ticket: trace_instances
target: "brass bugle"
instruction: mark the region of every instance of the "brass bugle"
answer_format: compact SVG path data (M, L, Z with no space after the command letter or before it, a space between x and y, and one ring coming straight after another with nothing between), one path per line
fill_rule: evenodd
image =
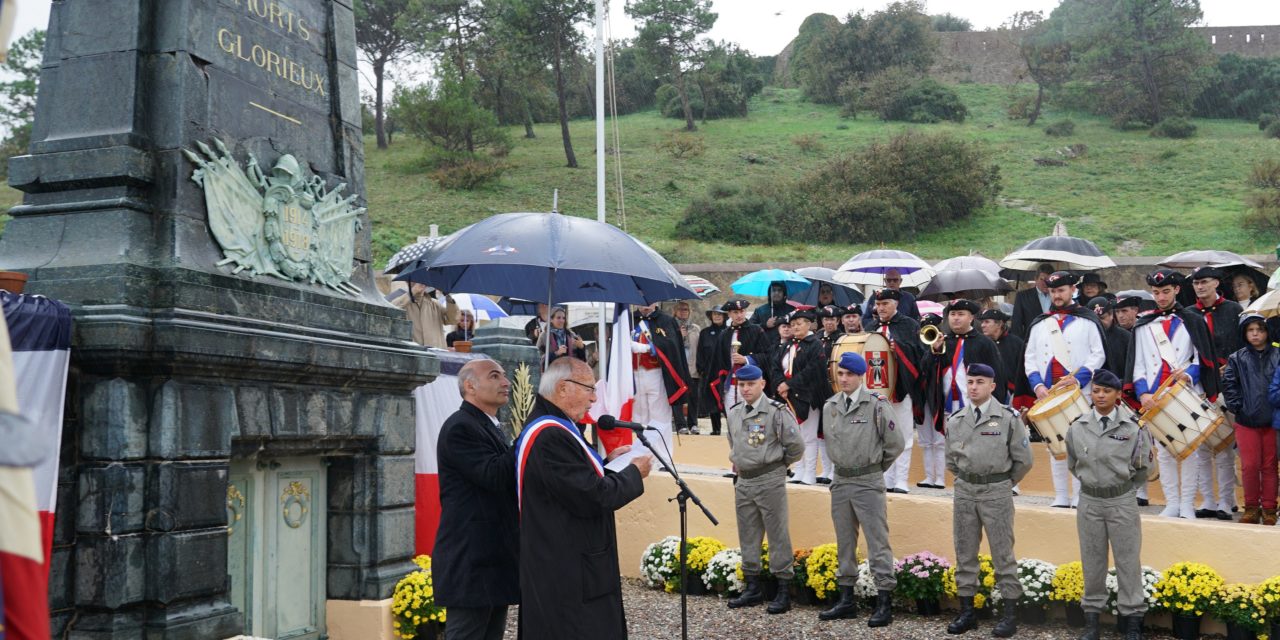
M933 325L924 325L919 331L919 337L921 342L931 347L940 340L943 339L943 334L939 328Z

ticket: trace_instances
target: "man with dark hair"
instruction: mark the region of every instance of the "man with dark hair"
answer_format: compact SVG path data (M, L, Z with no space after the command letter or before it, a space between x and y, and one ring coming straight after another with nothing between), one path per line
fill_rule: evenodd
M750 364L758 367L767 365L777 341L769 341L760 325L748 321L746 311L751 304L745 299L734 299L726 302L722 307L728 318L728 325L721 334L710 365L710 370L715 377L716 387L721 390L721 404L726 410L738 402L734 374L743 366Z
M844 309L840 317L841 328L844 334L852 335L864 332L861 311L858 305L854 304Z
M768 291L768 302L755 310L752 315L751 321L762 328L770 343L776 343L779 339L777 326L783 318L795 309L787 300L787 288L785 282L772 282Z
M1009 327L1010 316L999 309L989 309L981 312L978 316L982 333L997 344L1006 378L1006 387L1011 406L1019 410L1029 408L1034 402L1034 396L1026 386L1024 359L1026 344L1022 338L1010 332Z
M925 399L925 425L934 427L939 433L945 433L946 417L950 414L969 404L965 381L967 369L974 364L984 364L993 370L997 386L994 392L995 399L1003 404L1007 395L1007 385L1003 375L1000 354L996 344L974 328L974 320L981 309L974 301L958 298L944 307L945 334L927 351L921 366Z
M1171 376L1179 377L1203 396L1216 397L1219 391L1219 381L1214 348L1202 316L1195 310L1182 307L1176 300L1184 280L1182 274L1169 269L1160 269L1148 275L1146 279L1157 307L1156 311L1139 317L1136 323L1124 380L1125 388L1130 388L1144 410L1152 406L1155 391ZM1194 496L1198 486L1197 467L1193 459L1180 466L1176 457L1162 446L1157 455L1161 485L1167 502L1161 516L1195 519Z
M1075 303L1077 276L1069 272L1060 271L1050 275L1046 282L1051 298L1050 312L1039 316L1031 322L1024 361L1028 385L1038 400L1048 396L1050 391L1073 386L1081 388L1079 392L1087 396L1094 369L1102 368L1106 358L1104 331L1100 322L1091 310ZM1079 498L1079 481L1070 475L1066 462L1051 455L1050 464L1055 497L1051 506L1063 508L1075 507Z
M1055 269L1053 265L1048 263L1043 263L1038 267L1034 286L1018 292L1015 297L1011 325L1011 332L1026 340L1031 322L1037 317L1048 312L1051 302L1046 282Z
M445 421L439 433L437 447L441 513L433 551L433 569L436 603L449 609L446 640L501 640L505 631L508 605L519 604L519 518L516 506L515 455L496 414L508 402L510 385L500 364L488 358L468 361L459 371L458 382L463 400L461 407Z
M876 291L873 296L874 316L867 328L869 332L882 334L891 344L897 368L894 388L884 391L889 398L894 422L903 427L904 451L885 473L886 490L895 493L909 493L908 482L913 441L913 408L921 399L919 388L920 367L924 357L924 348L920 341L918 323L901 312L902 291L887 288ZM944 482L945 453L941 436L931 425L921 429L921 444L924 450L925 481L917 485L940 489Z
M606 463L585 440L579 423L595 399L595 377L589 365L575 358L565 356L551 363L542 375L531 418L515 444L516 504L519 509L520 623L521 632L525 638L624 638L628 635L622 600L614 512L640 496L652 464L651 456L637 456L620 473L604 468ZM629 451L627 445L611 451L609 460Z
M1245 345L1237 324L1243 309L1239 303L1225 298L1218 291L1225 274L1217 267L1203 266L1192 271L1190 278L1196 299L1193 309L1203 315L1214 348L1217 369L1221 375L1229 356ZM1215 453L1208 444L1201 446L1194 455L1198 465L1199 491L1204 500L1197 512L1197 518L1216 518L1222 520L1232 520L1230 512L1236 508L1235 489L1235 468L1236 452L1234 447L1227 447ZM1216 474L1217 492L1213 491Z

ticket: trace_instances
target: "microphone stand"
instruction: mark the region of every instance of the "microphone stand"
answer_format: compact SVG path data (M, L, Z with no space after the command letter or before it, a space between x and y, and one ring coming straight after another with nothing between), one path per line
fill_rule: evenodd
M674 498L669 498L668 501L677 501L679 506L680 532L679 554L681 585L681 640L688 640L687 600L688 582L688 570L686 554L687 544L687 501L692 500L715 527L720 523L715 517L683 480L676 470L673 458L667 465L662 457L641 431L635 431L636 438L649 450L672 477L680 490Z

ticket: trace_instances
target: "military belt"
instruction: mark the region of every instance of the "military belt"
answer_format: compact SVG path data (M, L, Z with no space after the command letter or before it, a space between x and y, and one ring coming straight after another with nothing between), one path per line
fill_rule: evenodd
M738 476L743 479L753 479L786 467L785 463L780 462L769 463L762 467L755 469L738 471Z
M1011 480L1011 473L1006 472L982 475L983 474L972 474L964 472L956 472L956 477L970 484L991 484Z
M837 475L847 478L853 478L880 472L882 472L882 467L878 464L872 464L868 465L855 467L846 467L836 466L835 471Z
M1123 484L1110 487L1092 487L1085 485L1081 485L1080 489L1082 493L1095 498L1104 499L1119 497L1133 490L1133 483L1121 483Z

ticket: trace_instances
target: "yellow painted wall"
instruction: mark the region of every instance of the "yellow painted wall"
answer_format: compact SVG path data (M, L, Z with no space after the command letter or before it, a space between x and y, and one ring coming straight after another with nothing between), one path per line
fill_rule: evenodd
M326 620L328 636L331 640L395 640L392 623L391 599L377 601L359 601L327 600L326 605Z

